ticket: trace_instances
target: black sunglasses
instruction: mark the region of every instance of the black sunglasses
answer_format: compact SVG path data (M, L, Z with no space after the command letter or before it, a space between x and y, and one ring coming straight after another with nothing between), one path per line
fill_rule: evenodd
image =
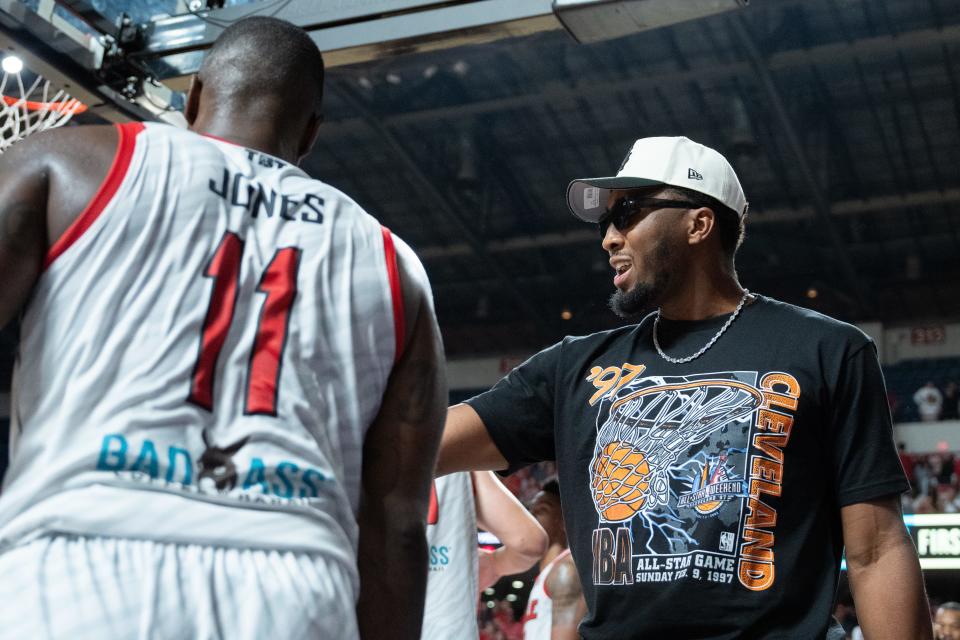
M608 227L612 224L618 231L622 231L630 226L632 219L643 209L664 209L668 208L681 209L694 209L703 206L692 202L667 199L625 196L616 200L612 207L608 208L606 213L598 222L601 238L605 238Z

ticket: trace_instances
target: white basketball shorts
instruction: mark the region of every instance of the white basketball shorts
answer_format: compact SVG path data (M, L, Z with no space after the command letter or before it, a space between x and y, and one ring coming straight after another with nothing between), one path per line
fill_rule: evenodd
M120 640L235 640L277 638L294 640L311 638L358 639L354 590L348 573L338 564L316 555L272 550L250 550L161 543L149 541L68 536L46 536L0 554L0 638Z

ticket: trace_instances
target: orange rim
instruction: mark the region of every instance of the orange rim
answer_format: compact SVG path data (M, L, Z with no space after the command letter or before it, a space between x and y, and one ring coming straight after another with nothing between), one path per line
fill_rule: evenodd
M27 101L0 94L0 99L9 106L14 106L21 103L27 109L33 111L54 111L62 113L78 114L87 110L87 106L75 99L63 101L49 102Z

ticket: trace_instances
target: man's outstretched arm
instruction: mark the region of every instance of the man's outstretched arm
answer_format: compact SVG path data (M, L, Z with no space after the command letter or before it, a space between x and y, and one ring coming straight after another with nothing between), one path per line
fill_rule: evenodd
M551 640L579 640L578 626L587 612L587 608L578 574L572 558L568 555L557 563L549 575L546 586L552 598Z
M866 637L872 640L926 640L932 638L932 629L927 600L916 550L904 524L898 495L847 506L840 509L845 546L848 577L859 621Z
M504 545L493 551L480 550L478 586L483 589L495 583L500 577L526 571L544 555L549 540L546 533L536 520L491 472L472 472L478 526L496 536Z
M458 404L448 409L436 471L437 477L459 471L492 470L506 469L508 465L507 461L497 448L481 418L473 408L467 404Z
M420 637L428 564L425 529L432 476L447 403L447 393L443 351L425 273L411 250L398 241L397 249L407 328L406 346L390 377L378 416L368 431L364 444L361 503L359 516L360 534L358 561L361 585L357 613L361 637L365 640L376 638L415 640Z

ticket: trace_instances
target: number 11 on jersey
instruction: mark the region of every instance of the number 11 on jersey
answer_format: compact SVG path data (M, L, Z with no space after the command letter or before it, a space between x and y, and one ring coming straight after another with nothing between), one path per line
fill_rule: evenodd
M291 308L297 292L296 285L301 252L299 248L289 247L276 250L260 279L255 291L266 294L260 313L255 337L248 365L244 413L276 416L281 364L288 333ZM236 310L244 243L236 234L226 231L204 273L205 277L212 278L214 282L201 336L198 358L194 368L188 401L209 411L213 410L213 394L216 366Z

